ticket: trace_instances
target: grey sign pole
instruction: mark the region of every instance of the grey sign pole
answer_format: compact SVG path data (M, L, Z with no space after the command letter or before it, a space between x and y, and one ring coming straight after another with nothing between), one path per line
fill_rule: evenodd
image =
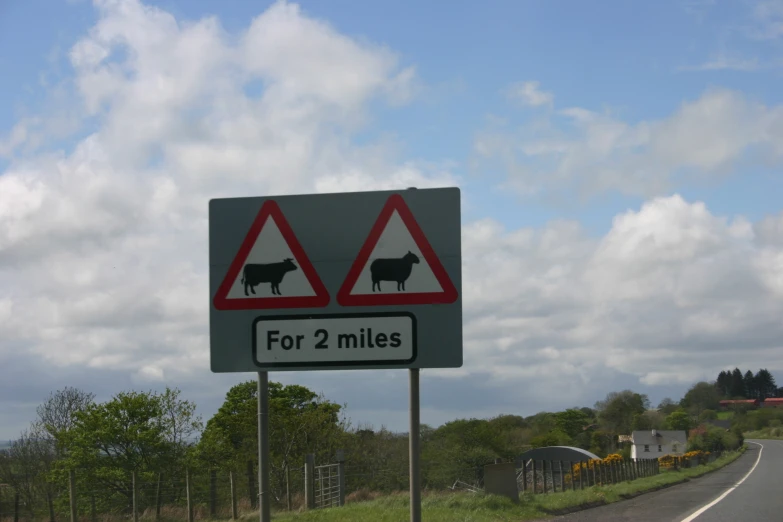
M409 409L410 421L409 444L409 472L410 494L410 522L421 522L421 499L420 476L420 403L419 368L409 370Z
M269 409L268 398L268 371L258 372L258 384L257 388L258 402L258 444L259 462L258 471L259 493L259 510L260 522L271 522L269 475L269 451L268 428L269 424L268 413Z

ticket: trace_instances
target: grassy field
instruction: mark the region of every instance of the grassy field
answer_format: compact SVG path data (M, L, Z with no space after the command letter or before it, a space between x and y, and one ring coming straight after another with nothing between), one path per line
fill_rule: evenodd
M685 481L705 474L726 465L740 456L745 448L724 456L711 464L679 471L665 471L657 476L605 487L598 486L579 491L551 494L521 494L519 504L515 504L509 499L483 494L447 492L433 492L422 494L422 514L424 519L434 522L483 522L518 521L542 519L581 506L615 502L648 491ZM273 520L305 522L357 522L370 520L380 522L404 522L409 520L409 500L407 491L380 497L370 501L349 503L340 508L324 509L301 513L277 513ZM257 519L257 514L244 516L244 520Z
M727 420L731 419L734 415L734 411L721 411L717 412L717 418L720 420Z
M744 433L743 436L747 439L760 439L779 440L783 440L783 427L768 427L757 431L752 431Z

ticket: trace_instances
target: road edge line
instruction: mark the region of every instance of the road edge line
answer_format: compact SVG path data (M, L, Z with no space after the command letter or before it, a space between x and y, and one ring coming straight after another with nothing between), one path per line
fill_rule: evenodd
M717 504L744 482L753 472L756 468L760 461L761 456L765 445L755 442L747 441L746 442L759 445L760 449L759 454L754 464L747 474L742 477L738 482L733 485L726 491L708 504L702 507L695 512L680 521L681 522L691 522L712 507Z

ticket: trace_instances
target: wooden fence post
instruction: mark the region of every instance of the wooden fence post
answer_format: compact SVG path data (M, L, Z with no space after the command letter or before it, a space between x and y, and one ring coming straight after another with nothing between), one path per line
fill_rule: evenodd
M191 494L190 481L189 469L186 467L185 474L186 497L187 513L187 522L193 522L193 514Z
M255 487L254 470L254 465L252 460L248 460L247 463L248 492L251 508L254 509L258 507L258 492Z
M158 475L156 489L156 496L155 517L156 522L160 519L161 501L162 472L161 474L159 471Z
M523 492L527 492L527 462L524 458L522 461L522 488Z
M543 487L543 492L545 495L548 491L547 490L547 461L543 459L542 463L542 467Z
M231 503L231 514L232 520L237 520L237 503L236 494L233 471L230 471L229 474L230 489Z
M19 511L20 497L19 493L15 488L14 491L14 509L13 514L14 512L13 518L14 522L19 522Z
M569 461L569 471L571 478L571 487L572 491L575 491L576 487L576 478L574 474L574 463L573 461Z
M77 513L76 496L75 473L74 469L69 469L69 494L70 514L71 522L77 522Z
M315 483L314 478L315 467L314 454L307 454L305 464L305 501L306 509L310 510L315 508L315 494L314 487Z
M560 478L560 487L562 493L566 490L565 484L565 480L563 470L562 461L558 461L559 472Z
M132 474L132 516L133 522L138 522L137 496L136 472L133 469Z
M336 454L338 466L337 470L338 476L338 506L345 506L345 495L346 491L345 480L345 465L344 450L337 450Z
M217 473L214 469L210 471L210 482L209 486L210 508L210 517L212 518L216 517L217 511Z

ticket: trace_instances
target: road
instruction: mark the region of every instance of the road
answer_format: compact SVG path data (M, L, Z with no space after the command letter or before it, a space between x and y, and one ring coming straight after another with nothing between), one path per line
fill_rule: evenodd
M632 499L551 519L564 522L734 522L783 522L783 488L781 478L783 467L783 441L767 440L748 440L748 450L737 460L721 469L680 485L641 495Z

